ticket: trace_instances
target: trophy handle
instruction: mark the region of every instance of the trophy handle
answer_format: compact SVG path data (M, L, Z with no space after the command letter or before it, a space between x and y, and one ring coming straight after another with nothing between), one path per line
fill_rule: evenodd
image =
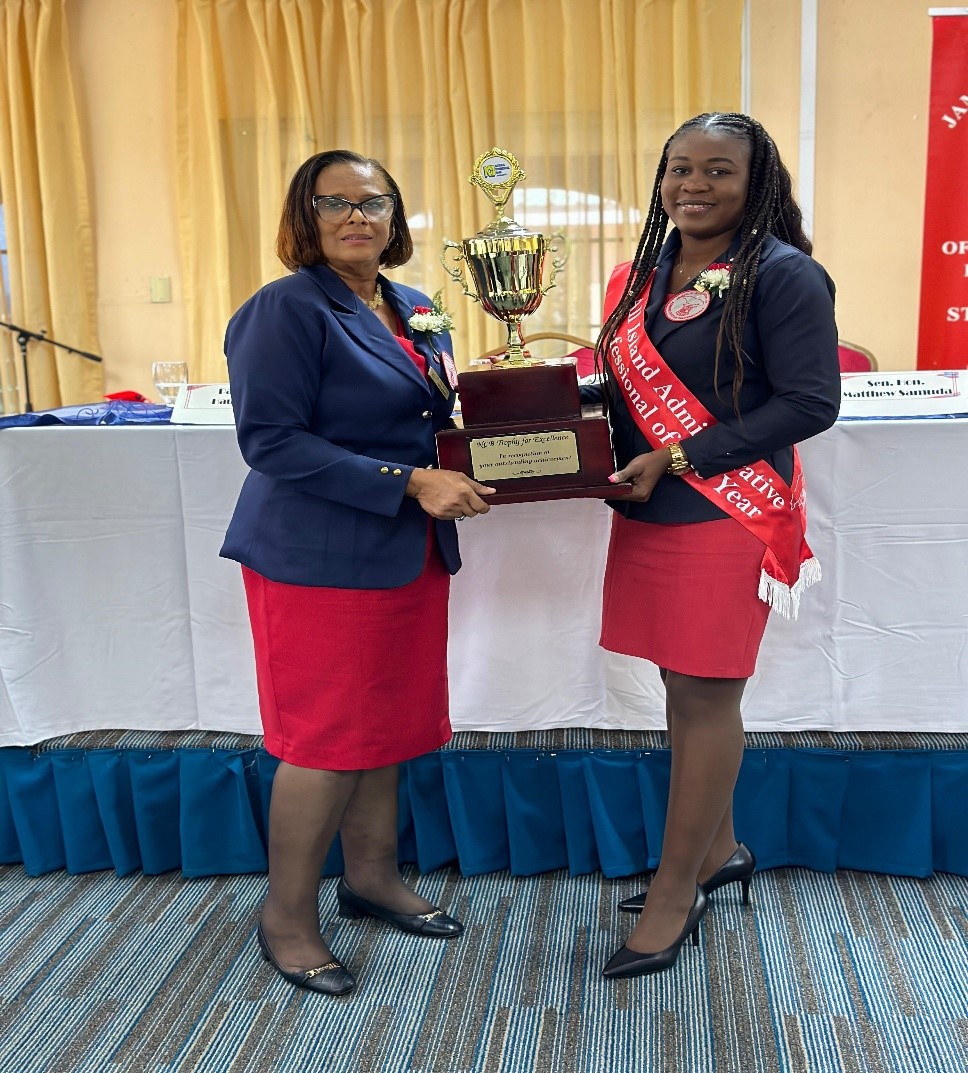
M465 260L464 250L461 244L448 240L444 238L440 260L444 269L453 280L461 285L464 295L479 303L480 299L477 294L468 289L462 265ZM447 258L448 248L457 251L453 256L453 264L449 264Z
M570 246L567 239L561 231L555 231L548 237L553 241L547 246L548 251L556 256L552 256L550 276L547 286L541 288L542 295L547 294L556 284L556 280L559 273L565 265L570 255Z

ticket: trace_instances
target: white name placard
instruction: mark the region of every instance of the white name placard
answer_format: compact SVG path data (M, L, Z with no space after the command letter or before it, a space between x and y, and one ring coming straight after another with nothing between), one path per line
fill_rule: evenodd
M964 370L916 370L906 371L843 373L840 418L909 417L968 414L968 398L965 393L968 380Z
M229 384L216 384L182 385L172 411L170 422L174 424L228 425L235 424Z

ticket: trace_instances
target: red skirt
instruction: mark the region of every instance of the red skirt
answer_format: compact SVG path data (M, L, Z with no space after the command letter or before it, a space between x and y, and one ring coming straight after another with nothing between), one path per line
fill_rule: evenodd
M254 643L259 700L267 752L294 766L327 770L360 770L389 766L432 751L451 739L447 683L448 603L450 578L432 541L422 574L408 585L390 589L346 589L295 585L271 581L246 567L242 569Z
M757 595L764 544L734 519L675 525L636 522L614 515L604 583L601 644L606 650L647 659L667 670L698 677L723 678L748 678L753 672L770 608Z

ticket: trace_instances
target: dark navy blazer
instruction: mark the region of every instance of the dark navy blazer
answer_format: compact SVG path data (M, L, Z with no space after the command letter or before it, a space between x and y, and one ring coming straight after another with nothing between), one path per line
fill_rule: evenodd
M346 588L389 588L403 586L418 577L425 561L429 515L404 491L413 468L436 465L435 431L449 424L455 397L451 389L446 396L425 377L383 324L328 266L310 266L263 287L234 314L227 328L225 344L240 449L249 469L220 553L277 582ZM383 295L406 325L416 305L431 306L426 294L380 277ZM451 348L450 336L415 333L413 343L445 386L448 381L439 356ZM453 574L461 567L454 522L433 521L435 537L447 569Z
M678 232L673 230L662 249L646 312L646 328L650 339L672 371L715 417L718 423L682 441L689 460L701 477L707 478L764 459L788 482L792 475L792 445L820 433L837 419L840 396L840 377L834 309L834 285L823 268L809 256L769 235L764 243L743 342L746 358L737 419L732 403L733 353L725 341L719 364L717 397L713 376L716 338L726 297L714 297L706 311L694 320L676 323L666 319L663 311L670 274L680 248ZM625 517L667 524L719 519L728 515L678 477L662 476L647 503L608 502ZM613 380L611 418L618 469L651 448L637 428ZM583 389L583 401L594 401L595 390Z

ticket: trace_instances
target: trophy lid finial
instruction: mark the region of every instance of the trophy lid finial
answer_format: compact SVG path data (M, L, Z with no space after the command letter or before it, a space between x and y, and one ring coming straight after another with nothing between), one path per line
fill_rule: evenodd
M522 230L519 225L505 215L504 208L518 182L524 179L526 175L515 156L506 150L494 147L480 156L475 162L474 171L468 180L482 190L496 208L496 219L487 230L501 232Z

